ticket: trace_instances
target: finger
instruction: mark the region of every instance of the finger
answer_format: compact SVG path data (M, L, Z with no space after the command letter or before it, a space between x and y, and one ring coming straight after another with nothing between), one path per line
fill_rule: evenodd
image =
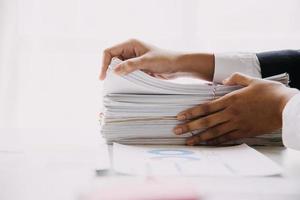
M117 66L114 71L119 75L126 75L136 70L141 69L145 69L145 66L149 66L149 64L150 60L146 59L142 56L143 57L138 57L129 59L125 61L124 61Z
M198 144L205 141L211 140L233 131L236 128L234 123L232 123L229 121L228 121L208 129L203 132L191 137L187 140L187 145L193 145Z
M111 52L110 54L109 50L105 50L103 53L102 60L102 65L100 74L99 78L100 80L104 80L106 76L106 72L111 61L112 57Z
M208 145L218 145L228 142L240 139L244 137L245 137L242 131L238 130L236 130L231 132L230 132L226 134L222 135L219 137L215 138L211 140L209 140L205 143Z
M104 80L106 76L106 72L110 63L112 58L115 57L125 57L127 58L133 55L130 54L134 54L133 50L130 50L133 42L130 40L123 43L121 43L110 48L106 49L103 51L102 66L100 76L100 80Z
M251 82L253 79L252 77L239 73L235 73L233 74L228 78L223 81L223 84L228 85L235 85L248 86Z
M180 120L188 120L199 117L200 116L204 116L221 110L225 108L228 104L228 97L226 96L224 96L220 98L210 102L208 102L181 112L177 115L177 119Z
M184 124L177 125L174 130L174 133L178 135L196 130L208 128L212 127L216 125L224 122L229 120L229 118L225 111L221 111L216 113L215 113L202 118L200 118Z
M109 49L107 49L103 52L102 65L100 76L100 80L104 80L106 76L106 74L108 67L111 62L112 58L116 56L122 56L123 48L124 48L122 43L121 45L118 45Z
M167 80L167 78L162 75L157 74L153 74L154 77L164 80Z

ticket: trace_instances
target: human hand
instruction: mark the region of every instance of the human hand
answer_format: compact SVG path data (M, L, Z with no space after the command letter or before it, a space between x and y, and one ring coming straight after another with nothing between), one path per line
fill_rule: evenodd
M137 40L133 39L128 41L109 48L104 51L103 56L101 73L99 78L104 81L107 69L113 57L117 57L124 61L115 68L115 73L121 75L125 75L139 69L155 77L166 79L169 79L184 75L190 76L194 76L208 80L212 80L214 68L214 54L183 54L160 49L156 47L149 45Z
M177 115L178 120L191 120L175 127L174 132L179 135L195 130L202 129L206 129L206 130L187 139L187 145L194 145L203 142L209 145L218 145L230 141L252 136L269 133L282 127L282 112L286 104L292 96L299 92L297 89L289 88L280 83L276 82L248 77L242 74L236 73L229 78L224 80L224 85L240 85L245 87L230 93L218 99L195 107L182 112Z
M125 75L138 69L140 69L148 73L153 76L156 76L162 78L167 78L167 76L176 72L177 70L173 63L177 54L175 53L168 52L134 39L131 39L126 42L122 43L110 48L106 49L103 54L103 59L102 68L100 76L100 80L104 80L107 69L113 57L119 57L123 62L118 65L115 69L115 73L121 75Z

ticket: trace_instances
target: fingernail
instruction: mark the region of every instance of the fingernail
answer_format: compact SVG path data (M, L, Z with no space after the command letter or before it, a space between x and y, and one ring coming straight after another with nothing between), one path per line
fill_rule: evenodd
M174 133L178 135L182 133L183 132L182 128L178 127L174 129Z
M177 116L177 119L180 120L186 120L186 116L183 114L181 114Z

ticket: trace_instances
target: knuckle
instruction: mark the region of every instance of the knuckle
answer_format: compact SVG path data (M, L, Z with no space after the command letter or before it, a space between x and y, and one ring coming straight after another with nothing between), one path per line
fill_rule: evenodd
M127 65L126 70L127 71L129 72L134 71L135 68L134 65L130 64L132 65Z
M186 118L188 119L192 119L194 117L193 113L194 111L193 110L195 109L190 109L192 110L187 110L185 113Z
M103 50L103 54L106 55L110 54L110 49L108 48Z
M206 103L205 103L201 105L200 104L199 109L202 111L203 115L206 115L210 113L210 104Z
M195 122L194 120L193 127L197 128L200 128L202 126L202 122L200 120L196 120Z
M220 145L227 142L232 140L232 136L229 134L225 134L227 135L224 135L220 137L213 139L213 141L212 141L214 145Z
M242 75L241 74L237 72L236 72L232 74L232 77L233 79L238 78Z
M130 60L129 59L126 63L126 67L129 68L133 67L134 66L134 62Z
M210 119L208 118L204 118L202 119L197 121L197 125L200 127L207 128L210 126Z
M138 42L140 41L135 38L131 38L127 41L130 43L140 43Z
M211 140L218 137L219 131L214 128L212 128L207 130L198 136L201 137L201 139L205 141L210 140Z
M202 126L201 120L197 119L199 120L195 120L189 123L188 122L188 127L189 131L192 131L199 130L203 129L203 124Z
M128 60L126 63L126 65L130 66L134 64L133 63L131 60Z
M185 132L189 132L193 130L190 123L187 124L182 126L181 127L184 133Z
M191 112L189 112L192 117L195 117L199 115L200 114L199 110L200 112L200 107L196 107L193 109L189 111Z
M186 131L190 131L188 132L195 130L196 128L194 124L192 123L188 123L186 127L185 126Z
M185 125L187 126L183 126L183 131L185 132L189 132L193 131L193 127L190 126L190 124Z
M125 66L122 64L120 64L116 69L119 71L124 71L125 70Z

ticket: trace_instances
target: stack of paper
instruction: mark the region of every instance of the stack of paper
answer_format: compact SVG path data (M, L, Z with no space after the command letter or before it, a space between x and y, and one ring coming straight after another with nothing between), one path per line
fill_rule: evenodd
M113 73L115 66L122 61L114 58L109 67L107 77L104 83L103 111L101 114L102 135L109 143L114 142L119 142L125 144L184 144L187 137L191 137L191 133L179 136L175 135L172 131L175 126L180 123L176 118L177 114L185 109L193 107L202 103L210 101L240 88L239 86L230 86L218 85L210 83L184 84L176 83L155 78L139 70L124 76L119 76ZM281 144L280 134L270 134L272 135L262 136L259 138L249 138L243 141L249 144L259 144L264 145L269 143L276 144ZM284 74L272 77L270 79L287 84L289 79L287 74ZM201 129L196 132L201 132Z

